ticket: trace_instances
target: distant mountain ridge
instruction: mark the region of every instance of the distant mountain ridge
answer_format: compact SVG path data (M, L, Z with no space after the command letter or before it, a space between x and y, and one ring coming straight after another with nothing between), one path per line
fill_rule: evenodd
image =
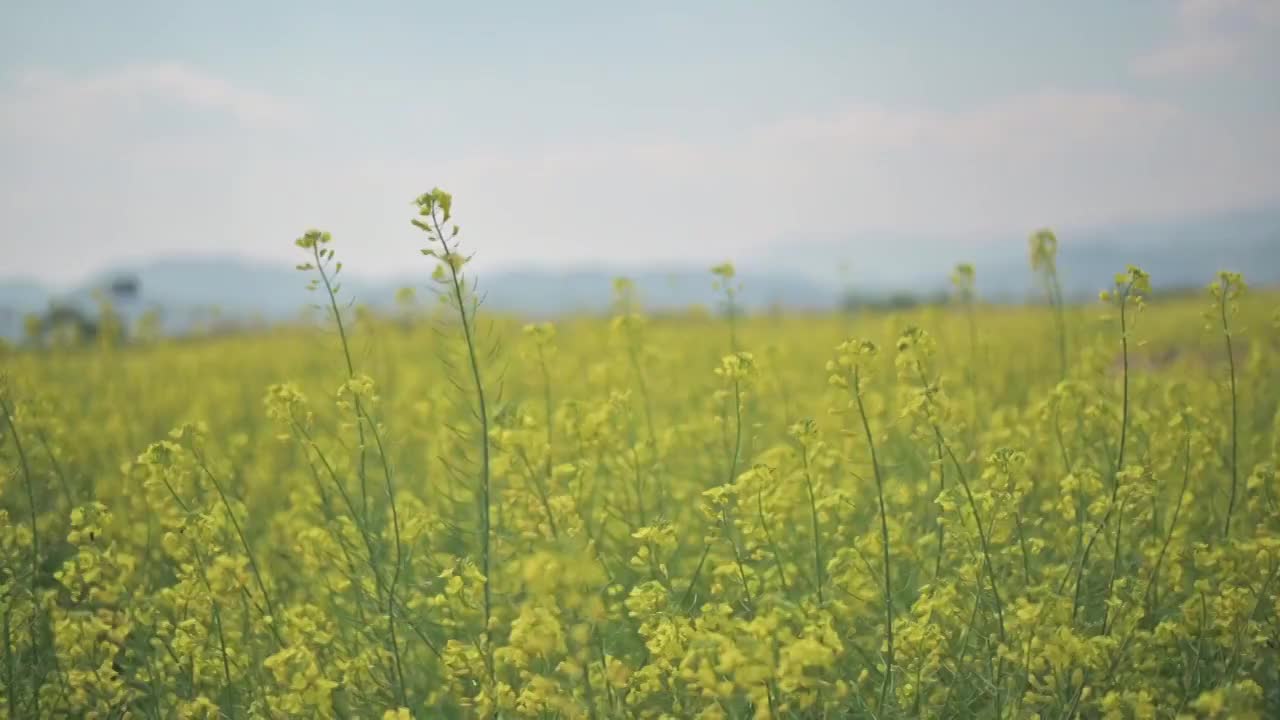
M1094 228L1059 230L1058 266L1065 295L1076 300L1089 300L1129 264L1139 265L1151 274L1157 289L1197 288L1207 285L1219 269L1240 270L1253 285L1280 284L1280 207L1208 214L1181 221L1112 224ZM776 258L778 266L790 270L816 266L829 268L822 279L867 295L885 295L906 289L924 293L946 288L949 275L957 262L969 262L976 266L978 291L987 300L1020 301L1039 294L1028 266L1028 233L996 238L972 247L957 248L950 243L927 237L896 237L877 242L872 238L858 238L861 242L828 240L788 243L788 252ZM873 256L856 250L869 244L876 248ZM835 269L847 265L843 273Z
M215 312L224 319L279 321L297 317L320 299L306 289L307 278L286 263L278 265L215 257L204 259L167 259L100 274L67 292L56 293L29 281L0 282L0 336L14 337L21 332L22 317L29 312L41 312L55 302L88 310L95 306L94 293L118 277L136 278L140 289L139 297L118 309L127 314L136 314L148 308L162 308L166 330L178 332ZM708 270L679 268L633 272L586 269L559 271L535 270L498 271L480 274L479 290L488 309L542 317L571 313L597 312L607 309L612 300L614 279L624 275L634 280L640 300L650 310L669 310L718 303ZM815 309L831 307L839 301L836 289L799 275L743 273L738 279L742 286L739 300L753 310L774 304ZM374 281L344 270L341 297L356 303L382 309L394 307L397 291L412 286L422 295L430 283L428 266L424 264L422 272L411 277Z
M1037 295L1027 264L1026 236L1006 238L963 249L932 239L790 241L778 244L778 252L739 263L740 303L752 310L773 306L806 309L833 308L849 293L872 299L906 291L921 297L946 290L948 275L958 260L977 266L979 292L985 299L1017 302ZM1254 285L1280 284L1280 208L1214 214L1179 222L1116 225L1060 234L1059 269L1067 296L1080 300L1090 298L1130 262L1145 268L1159 289L1205 286L1219 269L1238 269ZM137 278L141 294L126 312L162 307L167 330L179 331L215 307L227 319L288 320L316 301L297 271L288 263L271 264L232 257L165 258L100 274L66 292L56 292L28 279L0 279L0 336L19 335L25 313L44 311L52 301L91 308L93 292L121 275ZM635 282L644 305L656 311L717 303L707 267L632 270L594 267L559 270L504 270L481 273L481 290L490 309L540 316L605 310L611 301L613 278L624 274ZM354 272L344 273L344 295L372 307L391 307L398 288L428 286L426 272L385 281L362 278ZM835 269L847 261L850 269L842 274Z

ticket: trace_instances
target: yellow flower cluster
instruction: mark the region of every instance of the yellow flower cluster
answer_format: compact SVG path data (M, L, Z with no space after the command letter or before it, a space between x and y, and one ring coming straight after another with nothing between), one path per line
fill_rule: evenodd
M1053 234L1032 238L1032 264L1048 289L1051 307L986 308L972 265L957 268L955 304L882 314L754 317L739 313L733 267L713 269L727 312L644 317L634 285L619 282L613 320L570 318L523 327L509 318L480 315L446 192L433 191L417 201L444 302L422 308L406 299L395 317L352 313L324 297L333 334L296 328L195 341L157 340L86 351L7 351L0 402L0 717L197 718L827 718L1280 718L1280 338L1270 323L1276 298L1223 273L1203 299L1164 298L1144 271L1128 268L1104 295L1110 314L1058 302ZM319 293L336 292L333 238L315 230L298 241Z

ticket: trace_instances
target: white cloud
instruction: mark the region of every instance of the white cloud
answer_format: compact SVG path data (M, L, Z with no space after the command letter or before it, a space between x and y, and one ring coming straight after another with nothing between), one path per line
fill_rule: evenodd
M1127 220L1165 219L1280 200L1280 138L1274 130L1276 118L1243 118L1196 114L1162 101L1117 94L1046 92L953 112L856 104L828 116L802 116L706 142L571 146L454 164L445 177L459 191L459 210L480 239L515 238L556 258L675 258L749 260L771 243L797 236L853 237L884 232L976 242L1043 225L1080 226ZM521 253L524 249L500 247L490 253Z
M381 150L364 146L319 122L295 132L259 132L293 114L276 100L200 75L141 72L107 76L115 79L42 81L36 86L71 92L91 118L129 97L143 115L157 97L237 119L240 130L210 135L159 137L86 121L75 125L76 144L49 133L24 137L0 135L0 160L13 153L24 162L0 164L0 242L11 270L67 282L120 262L176 253L238 253L283 263L295 253L289 241L309 225L333 230L350 269L360 273L397 274L415 269L415 234L408 224L411 197L437 183L454 192L465 239L484 265L686 262L701 263L729 258L746 265L775 253L779 243L795 237L874 237L876 232L936 237L967 245L1043 225L1078 226L1128 220L1156 220L1280 201L1280 117L1190 110L1169 102L1130 94L1052 91L1016 96L959 111L853 102L837 113L796 115L728 130L711 140L676 136L641 142L578 142L488 150L425 133L389 138ZM18 127L46 121L47 104L18 105Z
M237 86L223 79L181 63L133 65L80 77L45 69L30 69L11 76L8 90L1 88L4 110L0 112L0 129L22 136L66 137L86 132L96 132L105 125L124 122L136 116L137 110L153 110L157 103L171 103L187 111L225 115L241 127L259 129L287 128L299 122L302 114L290 103L269 94Z
M1280 3L1273 0L1182 0L1177 6L1171 35L1164 43L1135 59L1131 68L1140 77L1163 77L1205 74L1276 62L1276 48L1280 41Z

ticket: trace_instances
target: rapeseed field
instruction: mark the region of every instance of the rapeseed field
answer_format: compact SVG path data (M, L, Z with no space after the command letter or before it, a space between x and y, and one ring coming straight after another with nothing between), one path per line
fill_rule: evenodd
M1140 268L1118 268L1095 304L1066 304L1057 286L1056 239L1047 231L1032 236L1028 270L1043 283L1045 303L1019 308L983 304L981 268L958 265L948 307L822 315L741 313L732 265L708 273L725 301L706 312L647 318L639 289L619 280L609 318L573 317L531 324L485 311L467 260L474 247L455 229L450 196L436 190L417 199L423 281L416 312L390 318L362 311L341 287L341 240L315 230L298 239L299 284L312 283L324 325L212 338L119 343L106 334L92 347L4 350L0 450L0 717L193 718L937 718L1280 718L1280 299L1229 273L1207 275L1202 293L1168 298Z

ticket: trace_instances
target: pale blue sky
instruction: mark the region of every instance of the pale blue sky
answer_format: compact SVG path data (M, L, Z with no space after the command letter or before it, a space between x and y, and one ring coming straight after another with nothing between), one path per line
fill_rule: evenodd
M1273 0L1151 0L1128 2L490 3L12 2L0 5L0 275L21 274L64 285L106 267L156 256L232 253L273 261L292 258L290 240L310 225L333 229L350 267L373 275L398 273L415 260L409 200L436 183L454 191L466 240L489 265L703 263L728 257L749 265L793 237L847 238L873 252L877 233L947 239L957 250L1044 224L1068 228L1131 220L1165 219L1280 202L1280 3Z

